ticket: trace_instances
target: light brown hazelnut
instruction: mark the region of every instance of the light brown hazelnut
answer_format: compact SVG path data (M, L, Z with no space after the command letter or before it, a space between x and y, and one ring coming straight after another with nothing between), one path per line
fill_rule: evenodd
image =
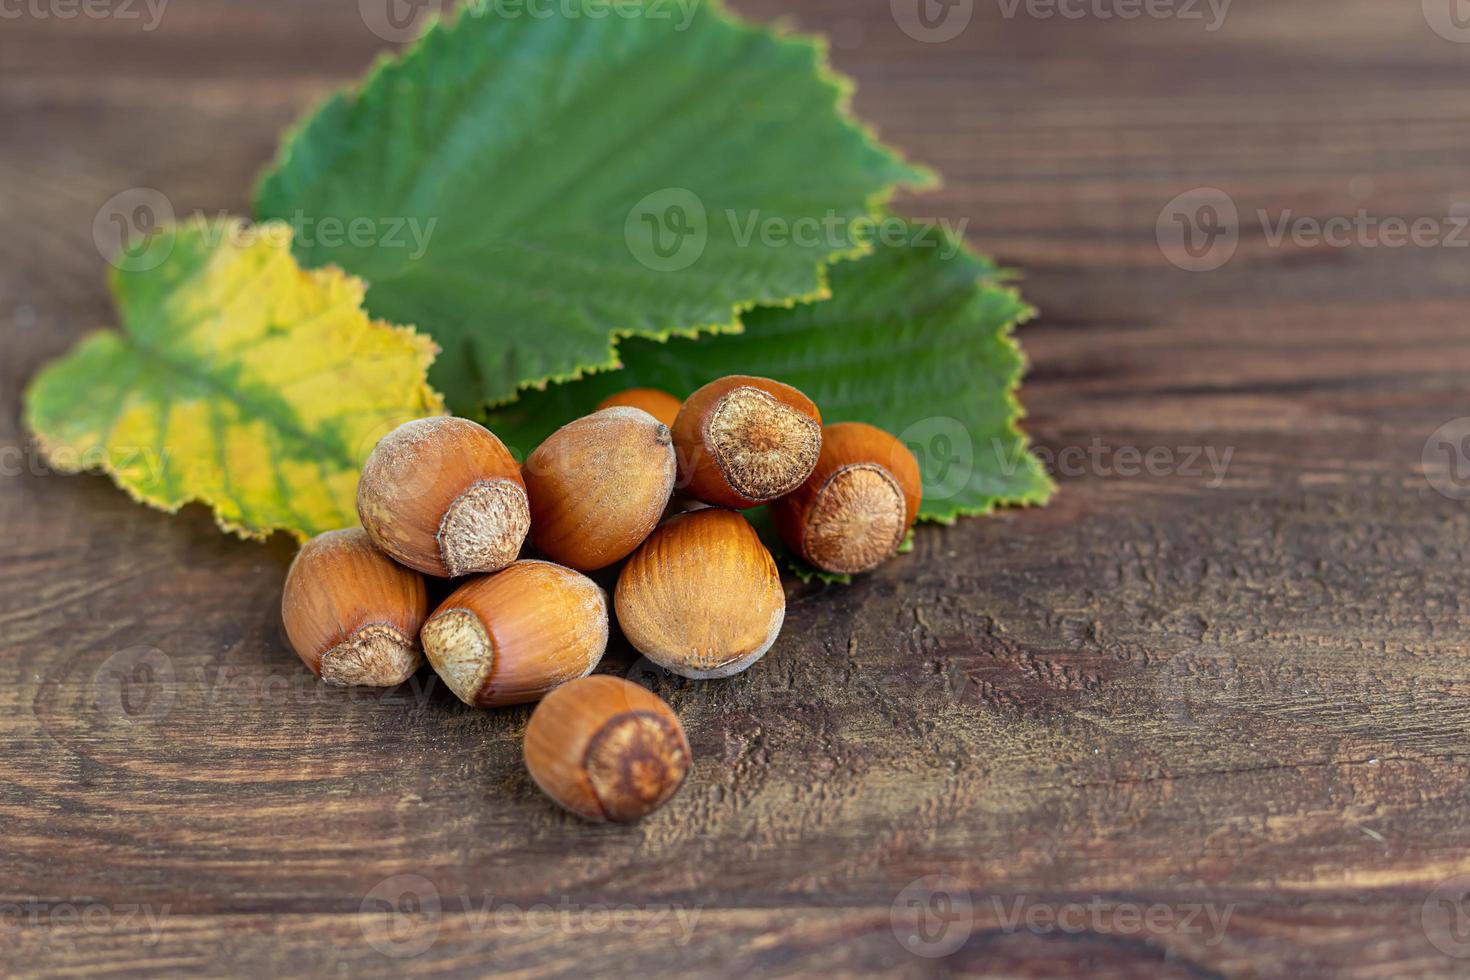
M841 423L825 427L822 453L813 472L798 490L772 504L770 510L779 531L789 547L814 566L832 573L851 574L869 571L895 554L917 517L922 495L920 468L909 448L885 431L863 423Z
M407 422L387 435L376 446L363 469L358 488L357 505L361 522L380 550L405 565L433 576L454 577L497 570L516 560L530 526L529 506L518 464L500 440L485 428L464 418L434 417Z
M775 562L751 525L737 512L712 508L681 515L664 524L634 553L621 572L614 595L619 624L630 643L652 661L679 675L696 679L726 678L747 669L771 648L784 621L785 597Z
M680 468L680 489L709 504L738 509L753 507L785 495L801 485L817 462L821 446L821 416L814 403L794 387L768 379L733 375L704 385L684 402L672 430Z
M575 815L594 822L632 822L662 807L681 787L690 766L690 750L680 721L666 703L650 692L623 679L598 675L575 680L551 692L536 708L526 730L523 750L527 769L541 790Z
M529 456L522 471L529 498L533 544L545 557L583 572L605 567L629 555L657 525L669 501L676 474L675 456L668 427L638 408L614 407L597 412L560 428Z
M648 388L631 388L612 395L602 400L597 407L600 410L612 407L628 407L637 408L647 412L666 426L672 427L682 404L678 398L660 389Z
M446 599L424 624L420 635L430 664L450 688L463 702L485 708L536 701L561 684L591 673L604 654L608 638L607 599L602 589L580 573L546 561L519 561L499 572L470 580Z
M361 528L323 533L306 543L294 559L287 576L282 601L283 624L292 647L307 666L328 684L391 687L404 682L424 662L417 635L428 611L426 587L422 575L398 565L379 551Z

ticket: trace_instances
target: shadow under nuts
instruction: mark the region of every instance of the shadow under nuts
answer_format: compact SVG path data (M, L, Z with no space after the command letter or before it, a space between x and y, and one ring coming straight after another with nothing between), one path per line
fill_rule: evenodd
M417 637L429 607L423 576L393 562L376 548L361 528L327 532L309 541L296 556L287 575L282 601L282 619L289 641L302 661L327 684L392 687L408 679L424 661Z
M424 650L435 671L462 701L482 708L533 702L562 684L590 673L604 654L608 639L607 599L602 589L580 573L545 561L519 561L498 573L473 579L454 592L431 616L421 631Z
M643 410L616 406L581 418L559 429L529 456L522 470L529 499L533 543L539 551L552 560L584 572L603 568L629 555L657 525L669 501L677 469L669 428Z
M800 486L814 468L821 449L821 416L814 403L797 389L777 381L749 376L732 376L709 383L687 398L676 419L673 435L681 469L681 489L708 504L739 509L750 508L785 495Z
M870 571L896 553L917 516L922 494L920 468L910 449L889 433L863 423L841 423L826 427L820 461L806 482L793 493L770 506L777 527L788 546L813 565L831 573L852 574Z
M568 810L590 821L632 822L664 805L682 785L690 765L690 750L681 724L669 706L654 694L625 680L600 674L571 682L550 693L536 708L525 732L524 755L527 769L541 790Z
M502 442L484 427L461 418L435 417L409 421L381 439L363 468L356 501L362 524L380 550L407 566L438 577L455 577L498 570L516 559L530 526L529 506L519 467Z
M736 512L711 508L676 517L655 531L623 568L614 595L619 624L633 647L669 671L694 679L725 678L741 672L759 660L772 646L784 621L785 599L776 564L750 524Z

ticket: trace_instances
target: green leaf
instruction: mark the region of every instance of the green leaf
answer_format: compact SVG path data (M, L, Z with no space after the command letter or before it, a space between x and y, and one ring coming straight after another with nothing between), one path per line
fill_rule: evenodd
M165 228L113 270L111 284L123 328L95 333L37 375L26 395L26 421L52 467L64 472L103 469L135 499L171 512L194 500L210 504L221 527L254 538L282 528L301 537L356 524L355 491L360 467L380 436L408 419L443 413L443 400L426 382L436 345L410 329L371 321L361 308L364 284L334 268L304 273L290 255L290 229L282 224L249 228L234 220Z
M256 215L284 220L298 227L296 254L308 268L333 262L371 282L366 304L375 315L428 329L446 351L430 375L460 412L512 400L519 389L615 367L617 339L737 331L741 310L826 296L825 262L868 252L860 226L899 184L922 185L932 178L884 149L848 115L850 84L827 67L823 43L739 22L712 3L607 4L606 0L566 0L554 15L497 16L504 4L474 5L453 21L440 21L401 58L382 61L358 91L335 94L291 136L257 190Z
M776 378L800 388L817 403L827 422L864 421L896 434L914 450L924 475L923 518L948 522L961 515L986 513L997 505L1040 504L1048 499L1054 487L1016 425L1022 413L1015 393L1025 366L1012 329L1033 314L1003 273L939 227L905 223L905 242L892 237L869 257L831 267L832 299L788 309L767 307L746 314L744 334L665 343L629 339L620 346L625 369L530 394L491 415L489 424L511 445L527 452L558 426L589 411L606 395L631 386L660 387L680 397L716 378L736 372Z

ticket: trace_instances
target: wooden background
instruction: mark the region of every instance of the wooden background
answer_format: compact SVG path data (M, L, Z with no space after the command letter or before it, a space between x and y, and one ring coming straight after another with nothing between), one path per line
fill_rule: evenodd
M290 548L226 539L197 508L173 518L133 505L104 478L51 476L28 454L18 423L22 385L87 330L112 322L92 217L119 190L158 187L179 211L247 210L249 188L283 128L325 91L361 73L381 47L350 2L190 0L149 19L60 19L66 0L38 0L0 19L0 520L0 972L9 975L927 975L1463 975L1470 970L1470 707L1470 504L1443 495L1450 459L1422 461L1431 432L1470 411L1470 250L1271 243L1256 213L1449 220L1470 208L1470 45L1438 36L1416 1L1236 0L1218 31L1192 19L1006 16L1010 1L977 0L969 28L948 43L919 43L899 29L886 1L804 0L793 21L832 35L834 61L861 82L857 108L891 140L947 175L946 189L900 203L909 214L967 220L970 240L1022 270L1043 318L1027 328L1029 431L1065 466L1054 505L919 532L916 551L848 589L792 588L784 637L760 667L728 683L693 685L648 674L621 648L606 663L663 693L684 718L698 762L684 792L659 816L633 828L586 827L552 809L522 773L519 742L528 711L478 712L420 684L385 696L318 689L282 642L276 610ZM1156 242L1156 221L1171 198L1200 186L1225 190L1242 214L1239 252L1215 272L1176 269ZM1168 472L1137 473L1128 450L1152 451ZM1189 454L1232 453L1222 481ZM751 16L782 14L775 0L746 0Z

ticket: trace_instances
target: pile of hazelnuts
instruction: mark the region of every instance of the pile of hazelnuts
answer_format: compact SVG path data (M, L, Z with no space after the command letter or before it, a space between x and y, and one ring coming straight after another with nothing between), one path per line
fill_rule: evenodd
M862 423L823 426L818 408L797 389L770 379L733 375L702 387L683 402L662 391L635 388L605 400L596 412L557 430L519 465L497 436L469 419L434 417L407 422L379 441L361 473L357 499L361 528L329 532L307 542L292 564L283 595L284 628L299 657L327 684L390 687L406 681L427 660L450 689L468 705L494 707L539 701L523 740L526 765L537 784L556 801L590 821L634 821L664 804L680 787L690 765L690 750L679 719L663 700L640 686L608 675L592 676L610 638L607 594L586 574L621 564L612 601L617 623L632 647L671 672L693 679L726 678L747 669L773 646L785 617L785 597L775 561L741 510L768 503L781 536L807 563L836 574L870 571L898 551L919 511L921 474L912 453L892 435ZM463 581L431 614L424 575ZM527 537L538 558L520 558Z

